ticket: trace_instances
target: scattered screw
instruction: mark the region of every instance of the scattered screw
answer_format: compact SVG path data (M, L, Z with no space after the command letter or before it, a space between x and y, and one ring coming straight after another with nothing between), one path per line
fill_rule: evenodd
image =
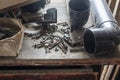
M57 41L49 47L49 51L50 50L56 47L61 41L60 39L59 41Z
M36 39L36 40L40 38L41 37L41 33L38 33L34 35L33 34L32 39Z
M48 48L50 44L46 43L44 45L45 49L45 53L49 53L50 52Z
M60 44L56 45L61 49L62 52L66 54L67 52L67 50Z
M43 44L36 44L32 46L36 49L37 48L38 49L43 47Z
M56 47L55 50L56 52L60 50Z

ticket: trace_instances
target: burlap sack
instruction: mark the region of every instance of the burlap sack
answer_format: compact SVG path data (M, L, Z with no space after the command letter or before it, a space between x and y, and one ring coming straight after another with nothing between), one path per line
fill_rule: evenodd
M0 56L5 56L9 57L10 56L14 57L18 55L21 48L24 34L24 27L19 20L15 19L7 18L0 18L0 26L3 27L12 28L10 29L14 31L12 32L17 31L16 34L13 35L13 36L5 38L6 39L1 39L0 42Z

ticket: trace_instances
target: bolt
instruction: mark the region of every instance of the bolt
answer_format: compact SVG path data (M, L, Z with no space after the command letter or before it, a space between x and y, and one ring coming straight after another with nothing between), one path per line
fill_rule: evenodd
M67 52L67 50L60 44L58 44L58 46L61 50L62 52L66 54Z
M49 45L49 50L50 50L56 47L61 41L62 40L59 40L57 41L53 44L50 46Z
M38 49L43 47L43 44L36 44L31 47L34 47L36 49L37 48Z
M50 44L46 43L44 45L45 49L45 53L49 53L50 52L48 48Z
M56 46L55 51L55 52L59 51L59 50Z

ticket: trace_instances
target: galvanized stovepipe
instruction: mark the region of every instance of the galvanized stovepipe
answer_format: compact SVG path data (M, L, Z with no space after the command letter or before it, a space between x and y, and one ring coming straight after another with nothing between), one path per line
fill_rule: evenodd
M92 54L103 53L109 53L107 52L112 51L119 45L120 41L120 29L117 22L113 16L110 9L107 4L106 0L90 0L92 8L93 13L95 20L95 27L93 28L91 28L85 31L84 36L84 46L87 52Z

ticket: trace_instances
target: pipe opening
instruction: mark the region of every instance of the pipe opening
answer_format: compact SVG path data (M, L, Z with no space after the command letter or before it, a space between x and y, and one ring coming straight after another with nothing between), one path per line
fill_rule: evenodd
M87 30L84 35L84 46L87 52L92 53L96 52L95 51L95 40L93 32L91 30Z
M89 10L90 6L90 4L89 0L72 0L69 2L69 6L72 10L76 11L81 12L88 10Z
M115 49L119 44L120 39L119 37L119 33L120 35L118 24L117 26L115 18L112 15L106 2L104 1L106 0L90 0L92 5L92 10L94 11L92 11L94 15L94 18L96 18L95 27L88 29L84 34L84 46L87 52L93 54L109 53L110 52L115 50ZM98 3L100 4L97 4Z
M69 3L69 8L70 20L71 32L75 31L73 30L79 30L77 29L81 30L84 24L85 25L87 23L90 13L90 1L88 0L70 0Z

